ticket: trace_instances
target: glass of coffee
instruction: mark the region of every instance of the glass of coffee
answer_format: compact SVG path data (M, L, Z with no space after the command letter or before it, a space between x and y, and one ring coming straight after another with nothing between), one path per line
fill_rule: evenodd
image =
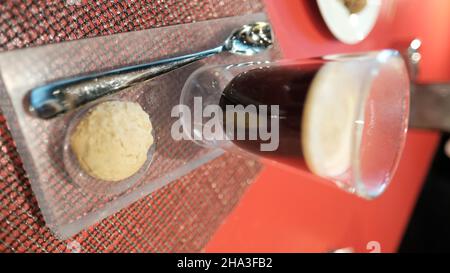
M201 68L192 74L183 88L179 108L172 111L172 117L179 117L178 127L173 125L173 135L183 131L183 137L190 139L203 146L216 147L250 153L301 169L306 169L317 175L328 179L343 188L364 198L371 199L380 195L392 179L399 162L406 138L409 113L409 79L405 63L399 53L393 50L346 55L333 55L303 60L272 62L256 62L233 65L209 66Z

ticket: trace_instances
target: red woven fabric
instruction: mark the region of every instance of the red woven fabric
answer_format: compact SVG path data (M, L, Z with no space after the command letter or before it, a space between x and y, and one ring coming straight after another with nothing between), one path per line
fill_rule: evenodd
M0 4L0 47L7 50L29 46L39 45L102 35L106 35L128 31L186 23L249 13L262 10L261 0L155 0L123 1L119 0L109 1L88 1L84 0L52 1L8 0Z
M144 198L125 209L105 219L96 225L68 240L64 241L56 239L45 225L25 172L4 118L0 112L0 252L59 252L63 251L102 252L187 252L200 251L221 222L232 209L260 167L256 162L232 155L226 155L204 166L185 177ZM216 18L261 11L263 6L259 0L212 0L208 1L192 0L153 0L149 1L85 1L78 5L70 5L66 3L75 1L7 1L0 4L0 49L6 50L95 36Z

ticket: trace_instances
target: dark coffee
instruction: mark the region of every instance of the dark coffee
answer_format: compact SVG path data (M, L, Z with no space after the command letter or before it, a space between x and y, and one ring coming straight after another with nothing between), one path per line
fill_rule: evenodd
M268 105L270 111L270 105L279 105L279 116L274 116L269 110L267 114L268 126L270 131L270 119L277 118L279 122L279 146L277 150L273 152L260 152L260 144L266 142L261 140L238 140L234 137L233 142L238 146L253 153L262 155L266 157L283 157L302 158L301 136L303 111L307 94L313 80L320 68L323 64L317 64L288 65L253 69L240 74L233 79L224 90L220 102L220 106L225 113L227 104L235 106L240 105L246 106L254 104L257 108L261 105ZM228 120L224 117L224 125L228 122L234 122L236 125L236 120ZM246 130L248 135L248 127Z

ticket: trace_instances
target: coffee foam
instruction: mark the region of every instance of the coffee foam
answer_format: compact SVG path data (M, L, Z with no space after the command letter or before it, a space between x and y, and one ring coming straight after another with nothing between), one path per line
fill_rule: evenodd
M302 122L302 148L305 160L308 166L312 172L320 176L329 177L336 177L345 174L350 167L351 161L354 125L358 126L356 119L357 112L356 107L360 90L359 81L354 79L358 75L357 68L353 65L348 65L341 62L331 62L324 65L319 71L315 77L311 85L306 99Z

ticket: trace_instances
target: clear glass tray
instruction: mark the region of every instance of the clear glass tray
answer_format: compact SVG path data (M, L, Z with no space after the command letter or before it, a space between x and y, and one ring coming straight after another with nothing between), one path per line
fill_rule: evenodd
M252 60L270 60L276 49L255 57L239 57L228 54L222 54L171 72L107 98L138 102L150 116L155 130L154 134L156 142L151 163L142 176L123 192L105 195L94 193L80 186L68 172L64 163L64 147L66 132L72 121L83 108L51 120L43 120L33 117L26 112L23 105L24 96L31 88L60 79L78 75L82 75L189 53L210 48L218 45L236 28L244 24L267 19L264 13L201 22L93 38L0 53L0 105L9 125L46 223L57 236L63 239L69 237L162 187L222 154L223 150L208 150L188 141L174 141L170 134L171 125L176 120L170 117L172 107L179 103L180 93L186 79L193 71L206 63L215 64L237 63Z

